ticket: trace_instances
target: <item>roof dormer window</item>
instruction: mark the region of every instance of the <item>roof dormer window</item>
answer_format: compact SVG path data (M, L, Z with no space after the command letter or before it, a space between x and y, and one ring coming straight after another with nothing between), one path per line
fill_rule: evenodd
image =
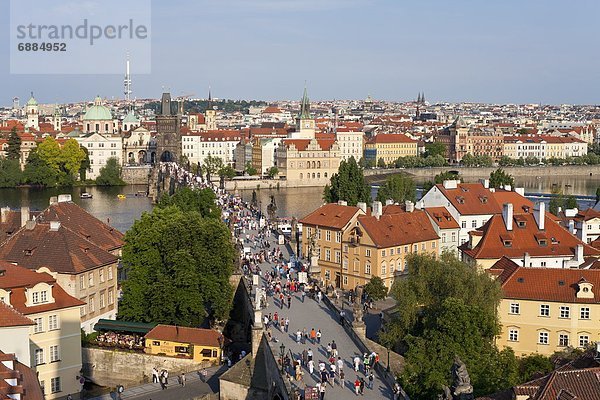
M526 226L526 221L520 220L521 221L517 221L517 226L521 228L527 227Z

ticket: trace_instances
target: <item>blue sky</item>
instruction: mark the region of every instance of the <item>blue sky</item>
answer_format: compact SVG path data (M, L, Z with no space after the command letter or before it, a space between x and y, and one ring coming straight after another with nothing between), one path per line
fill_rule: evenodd
M540 102L547 103L600 103L600 53L598 49L600 1L511 0L500 1L303 0L170 0L152 2L152 73L138 76L133 65L133 90L136 97L159 97L163 87L168 87L174 95L194 93L197 97L204 97L210 84L214 97L240 99L299 99L306 80L311 99L359 99L370 94L373 98L399 101L413 99L422 90L430 101L472 101L510 103ZM91 99L97 94L109 98L122 96L122 75L10 75L9 70L9 44L6 38L0 41L0 104L8 105L14 95L26 100L31 90L41 102L61 102ZM8 0L0 0L0 25L8 36Z

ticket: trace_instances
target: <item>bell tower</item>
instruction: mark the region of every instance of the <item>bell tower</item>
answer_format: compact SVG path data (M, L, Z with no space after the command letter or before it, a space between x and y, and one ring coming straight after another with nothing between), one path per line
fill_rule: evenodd
M27 119L26 128L32 129L39 130L39 110L38 103L35 99L31 91L31 97L26 105L26 113Z
M181 115L172 111L170 93L162 93L160 114L156 116L157 142L157 150L158 160L162 162L179 162L181 157L181 133L180 129L181 121Z
M303 96L301 102L301 106L300 111L296 119L296 131L292 133L292 139L314 139L315 137L316 126L315 121L312 117L310 113L310 104L308 96L306 87L305 86Z
M216 117L216 111L214 105L213 107L211 92L210 88L209 87L208 99L208 103L207 108L205 112L205 120L206 130L217 130Z

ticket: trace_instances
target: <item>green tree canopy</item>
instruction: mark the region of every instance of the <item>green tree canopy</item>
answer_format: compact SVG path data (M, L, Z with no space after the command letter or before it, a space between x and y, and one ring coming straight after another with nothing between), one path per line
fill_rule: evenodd
M272 179L276 177L278 175L279 171L277 167L276 166L272 166L274 167L269 168L268 173L267 172L268 177Z
M364 285L364 291L369 297L375 301L383 299L387 296L388 290L383 281L380 277L375 276L370 279L370 281Z
M63 145L61 151L60 162L66 174L72 177L75 177L77 173L78 173L82 163L86 159L86 154L79 144L75 139L71 138L66 141Z
M249 176L253 176L258 174L258 173L257 169L252 166L251 162L248 161L246 164L245 169L245 171Z
M0 188L7 188L14 187L20 184L22 179L22 174L19 163L18 159L9 159L4 157L0 157Z
M377 161L377 167L380 168L386 168L387 166L383 158L379 158Z
M424 156L427 157L431 157L440 156L445 157L446 153L446 145L442 143L438 142L433 142L435 143L429 143L425 144L425 151Z
M326 202L336 202L340 200L345 200L350 205L355 206L359 202L371 204L372 200L369 186L365 181L363 171L358 165L353 156L347 160L342 160L337 173L332 175L330 179L330 184L326 185L324 189L323 198Z
M490 173L489 183L490 187L497 188L501 188L499 187L509 185L514 187L514 179L511 175L506 172L501 168L498 169Z
M90 168L91 164L89 156L89 153L87 148L82 146L81 148L84 152L85 153L85 157L81 163L80 167L79 168L79 172L80 180L85 182L86 178L87 170Z
M469 371L476 395L488 393L513 385L518 378L518 366L512 350L499 351L495 346L494 339L499 332L499 324L496 314L501 295L499 284L474 266L462 262L449 253L445 253L437 259L427 255L411 255L408 259L408 274L405 279L397 280L390 293L398 301L396 318L386 325L386 340L396 345L405 356L406 367L401 376L403 386L412 398L434 398L444 385L450 385L450 369L455 355L459 355Z
M209 188L199 189L193 189L185 187L178 190L172 195L165 194L161 198L157 206L161 208L166 208L170 206L175 206L185 212L198 212L204 218L220 219L221 211L216 202L216 196L213 190Z
M222 221L212 218L202 218L197 211L185 212L176 206L170 206L165 208L157 207L150 213L144 213L126 234L123 252L123 265L128 278L123 283L123 298L119 308L119 318L130 321L143 322L151 322L189 326L200 326L205 318L222 320L228 316L232 303L233 289L229 282L229 278L232 273L235 254L230 232Z
M223 166L223 162L221 158L219 157L213 156L209 153L208 155L204 160L202 167L204 171L209 177L217 173Z
M114 186L125 185L125 183L121 177L121 171L122 169L119 162L117 158L111 156L107 161L105 165L101 168L98 176L96 179L96 184L102 186Z
M34 148L29 154L23 174L24 181L29 184L50 187L57 185L59 172L38 155L39 148Z
M226 178L230 180L237 175L234 169L231 165L227 165L222 167L218 170L218 176Z
M10 160L19 160L21 155L21 139L17 132L16 127L13 127L9 135L7 142L8 147L6 151L6 158Z
M424 183L423 188L423 194L427 193L435 184L442 184L446 180L462 180L462 178L457 172L453 171L445 171L438 174L434 177L434 181L428 181Z
M388 177L383 185L379 189L376 197L378 201L384 202L388 199L391 199L398 203L404 203L404 201L409 200L414 202L416 198L416 187L414 181L408 176L404 174L398 174Z

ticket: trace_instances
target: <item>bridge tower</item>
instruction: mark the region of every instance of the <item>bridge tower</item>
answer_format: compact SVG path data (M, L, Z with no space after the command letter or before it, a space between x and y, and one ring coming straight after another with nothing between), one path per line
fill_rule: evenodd
M177 106L177 111L173 112L170 93L163 93L161 100L161 109L160 114L156 116L157 142L157 151L158 161L165 162L179 162L181 157L181 131L182 107Z

